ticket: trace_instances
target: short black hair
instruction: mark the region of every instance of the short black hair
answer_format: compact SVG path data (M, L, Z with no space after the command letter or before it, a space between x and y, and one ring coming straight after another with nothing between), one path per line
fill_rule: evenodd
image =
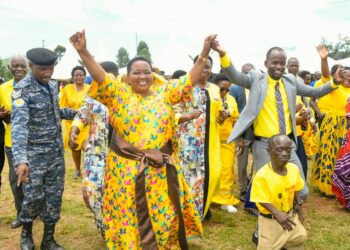
M290 61L294 60L298 62L299 64L299 59L295 57L290 57L287 62L288 65L290 62Z
M229 78L227 77L228 76L222 73L218 73L214 78L214 83L217 84L221 81L227 81L231 82Z
M147 58L140 56L136 56L127 63L127 74L129 74L131 70L132 65L136 62L139 61L143 61L147 63L148 63L151 68L152 73L153 71L152 65L151 63Z
M304 79L306 75L310 74L310 75L312 74L308 71L305 70L301 71L300 76L300 77Z
M172 75L172 77L170 78L174 79L178 79L182 76L186 75L187 72L183 70L176 70Z
M75 71L80 70L83 72L84 76L86 76L86 71L84 67L80 65L77 65L79 66L75 66L72 70L71 73L71 77L73 77L75 72Z
M335 74L337 70L341 65L337 64L336 64L332 66L331 69L331 75L334 75Z
M286 52L280 47L278 47L276 46L271 48L267 51L266 56L266 60L270 57L271 53L276 50L277 51L282 52Z
M213 66L213 59L209 56L208 55L208 59L211 63L211 66ZM197 55L193 60L194 64L195 64L199 57L199 55Z
M111 73L115 75L116 77L119 73L119 68L116 63L115 63L111 61L103 61L105 62L101 62L100 64L104 70L108 73Z

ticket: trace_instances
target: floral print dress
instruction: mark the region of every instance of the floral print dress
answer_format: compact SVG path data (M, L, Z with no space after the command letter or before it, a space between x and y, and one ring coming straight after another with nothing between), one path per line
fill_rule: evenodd
M154 88L153 95L147 97L143 97L133 92L132 88L127 83L111 80L106 76L105 81L99 86L95 81L91 87L90 95L107 106L110 114L110 123L118 135L134 146L142 150L159 149L170 140L176 153L176 132L175 117L172 105L184 101L190 94L192 84L188 75L176 82L160 85ZM111 150L108 154L105 172L105 186L103 200L103 212L105 231L105 240L108 249L141 249L142 247L139 234L135 200L135 189L136 177L138 173L140 162L121 157ZM169 198L165 166L158 169L151 167L145 168L146 195L152 226L159 249L179 249L178 234L178 218L173 204ZM177 165L180 190L180 200L185 223L186 237L201 236L202 228L199 215L195 207L193 199L184 179L181 169ZM173 155L175 163L177 158Z

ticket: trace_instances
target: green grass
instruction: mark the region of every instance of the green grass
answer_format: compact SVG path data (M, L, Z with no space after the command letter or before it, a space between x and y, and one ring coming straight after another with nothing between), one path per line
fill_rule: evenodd
M67 249L81 250L88 249L104 249L104 242L95 227L93 218L91 212L86 208L82 199L81 188L81 180L75 180L72 178L74 171L73 163L71 159L70 153L66 152L66 159L67 166L65 188L61 219L57 226L56 240ZM308 239L305 245L305 249L345 250L350 248L350 213L342 208L333 198L329 198L321 197L319 193L310 188L310 196L305 205L306 228L308 233ZM229 214L220 210L215 206L212 207L213 217L209 222L204 222L204 236L203 240L191 240L190 245L191 249L199 250L200 249L208 250L221 249L226 250L235 249L243 250L256 249L251 241L251 235L255 227L256 222L256 218L247 213L242 210L242 204L238 204L239 211L235 214ZM3 177L4 181L2 191L0 195L0 249L8 250L19 249L20 228L15 230L10 229L10 223L15 217L15 212L14 205L7 178L8 172L8 166L5 162ZM36 249L38 249L41 241L43 224L40 220L36 220L34 224L34 238L36 245Z

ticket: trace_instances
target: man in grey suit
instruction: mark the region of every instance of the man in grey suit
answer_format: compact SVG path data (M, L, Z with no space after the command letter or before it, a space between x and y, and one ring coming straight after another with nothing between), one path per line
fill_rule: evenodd
M225 51L216 39L212 45L212 49L218 52L220 56L221 66L228 77L236 84L242 87L250 89L248 101L233 129L227 143L245 136L247 133L252 135L253 145L253 153L254 167L256 171L271 160L267 152L269 138L276 134L287 134L293 141L293 148L290 161L296 164L300 168L300 173L305 180L301 165L296 153L296 123L295 119L296 107L296 95L315 97L321 97L329 93L335 89L340 81L339 75L332 81L318 88L314 88L307 86L296 79L294 75L284 74L286 66L286 54L284 50L278 47L273 47L267 53L265 63L268 72L264 73L255 70L251 70L248 74L243 74L236 69L231 62ZM301 192L302 199L306 198L308 194L308 189L306 184Z

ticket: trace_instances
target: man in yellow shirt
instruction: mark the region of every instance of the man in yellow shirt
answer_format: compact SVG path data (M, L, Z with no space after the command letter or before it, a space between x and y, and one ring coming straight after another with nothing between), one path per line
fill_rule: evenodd
M11 189L14 197L17 214L16 218L11 224L11 229L17 228L22 225L18 217L21 211L23 199L23 195L22 186L17 186L17 177L13 163L12 147L11 130L11 96L15 85L26 76L28 69L28 65L26 57L21 55L15 55L10 58L8 67L12 74L14 78L5 83L0 86L0 106L5 112L6 110L7 115L4 119L5 123L5 150L9 166L9 177Z
M268 138L276 134L284 134L289 136L293 141L293 148L290 161L295 163L299 168L304 179L301 164L296 154L296 122L295 118L296 108L296 95L314 97L318 98L332 92L340 82L340 77L337 78L337 83L332 81L318 88L314 88L306 85L298 80L294 75L284 73L286 66L287 57L285 52L282 48L276 47L269 49L266 55L265 65L267 69L266 74L252 69L248 74L243 74L236 69L231 62L225 51L217 40L212 43L212 48L219 53L220 57L221 65L224 71L235 84L249 89L249 97L247 105L240 115L228 139L228 143L243 137L249 131L253 130L253 151L254 169L257 171L270 160L269 155L266 154ZM302 198L306 198L308 194L308 189L306 184L301 192Z
M284 248L291 249L303 249L303 244L306 239L307 234L303 224L303 216L301 207L303 202L300 196L300 192L305 184L298 168L295 164L288 162L291 156L292 148L292 141L285 135L275 135L270 138L268 142L268 150L271 161L263 166L255 175L253 181L251 195L251 200L256 203L260 213L258 221L259 227L259 238L258 249L280 249Z

